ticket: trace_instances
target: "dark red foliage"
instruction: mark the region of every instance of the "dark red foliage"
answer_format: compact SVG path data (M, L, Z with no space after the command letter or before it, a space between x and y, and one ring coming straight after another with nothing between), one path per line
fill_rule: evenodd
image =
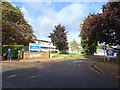
M81 26L82 30L81 29L81 34L84 40L88 43L101 42L99 43L105 42L107 44L116 46L114 45L120 45L120 2L109 2L105 5L103 5L103 13L97 14L90 14L86 19L85 17L84 22Z
M54 27L56 28L53 30L53 33L50 33L49 39L50 37L52 42L54 46L55 45L57 48L58 49L61 51L67 49L68 46L66 33L68 33L64 31L66 30L64 26L60 26L62 25L60 24Z

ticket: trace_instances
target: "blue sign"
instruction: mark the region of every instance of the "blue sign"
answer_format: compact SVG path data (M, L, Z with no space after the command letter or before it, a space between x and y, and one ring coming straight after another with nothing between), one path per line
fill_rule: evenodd
M106 50L107 56L114 56L114 49L108 49Z
M39 50L40 48L40 46L35 46L31 45L30 48L30 49Z
M103 46L102 49L105 50L106 50L106 46Z

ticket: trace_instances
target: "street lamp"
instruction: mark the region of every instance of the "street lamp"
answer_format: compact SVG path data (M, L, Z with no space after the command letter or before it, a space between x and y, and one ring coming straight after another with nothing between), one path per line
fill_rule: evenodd
M22 59L24 59L24 48L22 48Z
M71 46L70 43L73 36L74 35L68 35L69 39L69 54L71 50Z
M49 59L50 57L50 41L49 43Z

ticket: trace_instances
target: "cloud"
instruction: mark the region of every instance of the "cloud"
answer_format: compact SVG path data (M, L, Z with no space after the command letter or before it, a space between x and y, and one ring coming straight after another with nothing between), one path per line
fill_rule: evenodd
M77 3L73 3L70 5L65 7L59 11L55 11L55 9L53 9L50 11L44 10L47 11L43 14L45 14L44 17L41 18L40 25L41 30L46 31L44 34L48 35L47 31L48 32L51 32L54 28L54 26L61 23L61 24L65 26L67 31L70 32L77 32L79 35L79 25L81 21L84 16L85 7L81 4Z
M8 1L21 2L51 2L49 3L54 2L108 2L109 1L114 2L118 2L118 0L8 0Z
M79 27L79 25L81 21L84 16L83 12L84 13L85 13L85 9L86 9L82 4L78 3L72 3L72 4L64 8L59 12L58 11L57 17L57 21L58 21L65 25L69 32L78 31Z
M80 16L84 14L82 14L84 10L84 9L83 5L78 3L74 3L64 8L59 12L58 12L57 16L59 21L60 21L66 24L71 23L74 21L74 22L80 17L82 17Z
M103 12L101 8L100 11L97 13L102 13Z
M56 7L53 5L57 3L45 2L25 2L21 9L25 16L25 19L30 23L28 24L32 25L34 31L36 36L39 38L44 39L46 39L47 35L48 37L51 31L52 33L52 29L53 30L55 25L60 24L60 23L65 26L67 31L70 33L67 33L73 35L73 37L77 39L79 34L79 26L81 23L83 18L91 12L89 8L90 7L89 5L91 4L75 3L75 2L70 4L63 7L61 6L62 8L60 10L56 10L57 7ZM91 8L94 9L99 12L98 8L94 8L94 5L91 5ZM65 3L61 3L61 5L63 4Z
M32 25L33 19L30 15L30 14L27 9L23 6L22 5L21 10L24 15L24 17L28 22L28 23Z

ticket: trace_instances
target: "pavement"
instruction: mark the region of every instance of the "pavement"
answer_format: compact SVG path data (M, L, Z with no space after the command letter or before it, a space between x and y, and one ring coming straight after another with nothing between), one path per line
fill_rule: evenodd
M63 57L59 57L57 58L33 58L27 59L13 60L9 61L9 60L2 61L3 63L16 62L48 62L57 61L55 62L60 61L69 60L71 59L66 59ZM74 59L88 59L83 57L82 57L80 58L71 58Z
M95 69L93 70L96 70L96 72L103 73L114 78L119 79L120 79L120 76L118 72L119 70L119 64L115 63L109 63L95 62L97 63L93 63L91 66ZM99 61L104 59L104 56L98 56L94 57L90 57L90 59L92 59L99 60Z
M95 69L94 70L100 73L103 73L110 76L115 78L120 79L120 75L118 73L118 64L112 63L107 63L95 62L97 63L93 63L91 66ZM3 63L7 63L12 62L10 63L14 62L12 63L17 62L54 62L52 61L57 62L67 60L69 59L65 59L62 57L58 57L60 58L41 58L27 59L18 60L6 61L2 61ZM89 58L77 58L80 59L89 59ZM98 58L94 58L93 56L94 61L95 59L98 60ZM93 58L90 58L90 60L91 59Z
M103 72L101 73L103 73L110 76L115 78L120 79L120 75L118 73L118 67L119 65L115 63L96 63L95 66L95 68L99 69L99 70Z

